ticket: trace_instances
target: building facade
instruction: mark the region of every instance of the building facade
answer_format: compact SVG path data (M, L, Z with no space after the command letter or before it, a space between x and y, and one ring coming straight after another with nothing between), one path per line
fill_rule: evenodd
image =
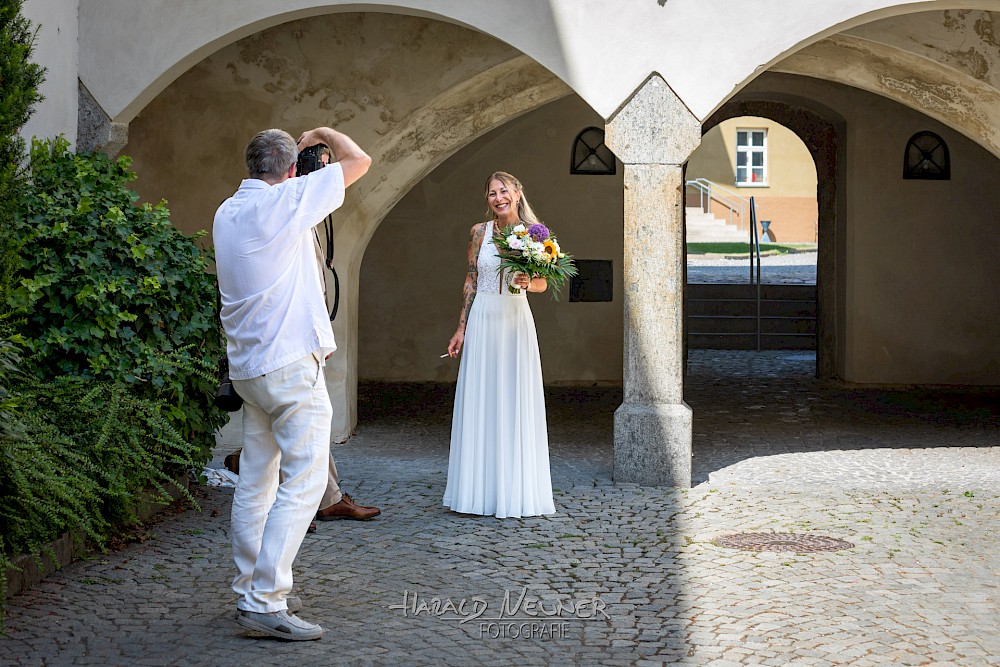
M739 232L741 240L746 241L749 236L749 200L753 199L757 222L766 224L768 240L781 243L812 244L818 242L817 178L813 158L803 141L792 131L774 120L757 117L738 117L724 121L703 135L701 144L688 159L686 173L688 210L696 205ZM689 225L688 242L693 241ZM759 223L758 232L763 232Z
M362 4L341 0L199 2L189 0L26 0L24 14L41 26L36 59L49 69L42 102L25 135L67 135L79 148L131 154L143 199L167 199L174 223L185 232L209 228L214 210L243 177L242 147L257 130L277 126L295 133L321 124L338 127L356 139L375 159L372 170L352 191L338 216L336 262L343 292L335 329L341 347L328 379L336 410L334 437L344 441L355 427L358 377L399 381L449 381L457 373L453 362L438 359L457 320L468 227L484 217L483 182L497 168L517 174L541 216L558 232L563 246L579 258L610 261L612 281L610 302L533 301L547 383L624 384L624 402L615 415L615 478L624 482L690 484L691 414L683 396L684 186L687 161L715 127L724 135L732 118L758 118L781 125L800 139L814 165L819 297L817 371L821 377L857 383L991 385L1000 382L1000 292L995 258L1000 254L1000 2L849 0L834 3L794 0L742 3L738 13L727 0L372 0ZM614 175L571 174L574 139L590 126L600 128L618 160ZM743 178L753 183L754 152L748 150Z

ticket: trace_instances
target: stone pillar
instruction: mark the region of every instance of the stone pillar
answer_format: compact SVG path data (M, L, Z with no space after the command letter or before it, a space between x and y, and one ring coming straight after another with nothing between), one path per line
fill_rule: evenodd
M124 147L128 141L128 123L112 122L110 118L83 83L78 81L79 93L78 116L78 126L76 142L76 150L81 151L103 151L110 157L115 157Z
M342 233L337 239L335 263L340 280L340 300L338 312L333 324L338 349L327 362L326 377L327 386L334 412L332 421L331 442L338 444L346 442L355 432L357 425L357 389L358 341L360 266L356 264L350 266L340 253L342 249L349 258L352 254L352 237ZM328 272L328 283L332 291L332 278ZM332 308L332 294L329 294L331 301L327 306ZM337 228L335 234L340 232L342 228Z
M701 140L701 125L659 75L653 74L606 125L606 143L624 164L624 401L615 414L614 481L689 488L691 481L692 412L683 400L683 349L684 232L683 219L684 192L683 165Z

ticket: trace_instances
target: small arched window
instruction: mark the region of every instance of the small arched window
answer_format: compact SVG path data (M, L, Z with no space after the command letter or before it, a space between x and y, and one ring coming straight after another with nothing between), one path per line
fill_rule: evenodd
M595 127L588 127L578 134L573 144L570 174L614 175L616 171L616 160L614 155L604 143L605 134L602 129Z
M950 180L950 160L948 147L944 140L934 132L922 131L913 135L907 143L904 155L903 179L944 180Z

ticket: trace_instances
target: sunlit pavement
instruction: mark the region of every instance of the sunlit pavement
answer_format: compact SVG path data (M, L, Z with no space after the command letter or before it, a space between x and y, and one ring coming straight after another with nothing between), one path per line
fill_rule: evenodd
M306 539L296 564L296 591L306 603L300 615L328 629L322 640L292 644L246 636L234 622L235 599L227 585L233 573L227 534L230 489L202 489L202 510L169 515L149 529L147 540L110 554L73 564L37 588L8 601L7 637L0 638L0 665L341 665L563 665L995 665L1000 663L1000 540L1000 415L997 390L899 392L826 385L813 378L814 355L805 353L691 352L686 395L694 414L694 487L686 491L612 483L612 419L621 391L597 388L548 390L547 403L557 514L542 518L500 520L459 515L440 507L446 472L452 390L448 385L362 385L358 436L335 450L345 489L361 503L380 505L384 514L371 522L327 522ZM786 533L790 551L756 552L717 546L717 538L743 533ZM235 428L223 432L216 460L239 444ZM852 544L836 551L809 552L824 537Z

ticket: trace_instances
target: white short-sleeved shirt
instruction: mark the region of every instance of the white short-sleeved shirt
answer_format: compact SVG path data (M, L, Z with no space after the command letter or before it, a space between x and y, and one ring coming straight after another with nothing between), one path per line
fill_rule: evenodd
M322 275L312 228L343 203L345 194L343 173L339 164L335 163L302 177L291 178L273 186L260 179L244 179L237 192L220 206L215 216L213 230L218 280L222 304L221 319L227 339L230 378L240 380L250 379L278 369L317 351L325 356L337 349L323 291Z

